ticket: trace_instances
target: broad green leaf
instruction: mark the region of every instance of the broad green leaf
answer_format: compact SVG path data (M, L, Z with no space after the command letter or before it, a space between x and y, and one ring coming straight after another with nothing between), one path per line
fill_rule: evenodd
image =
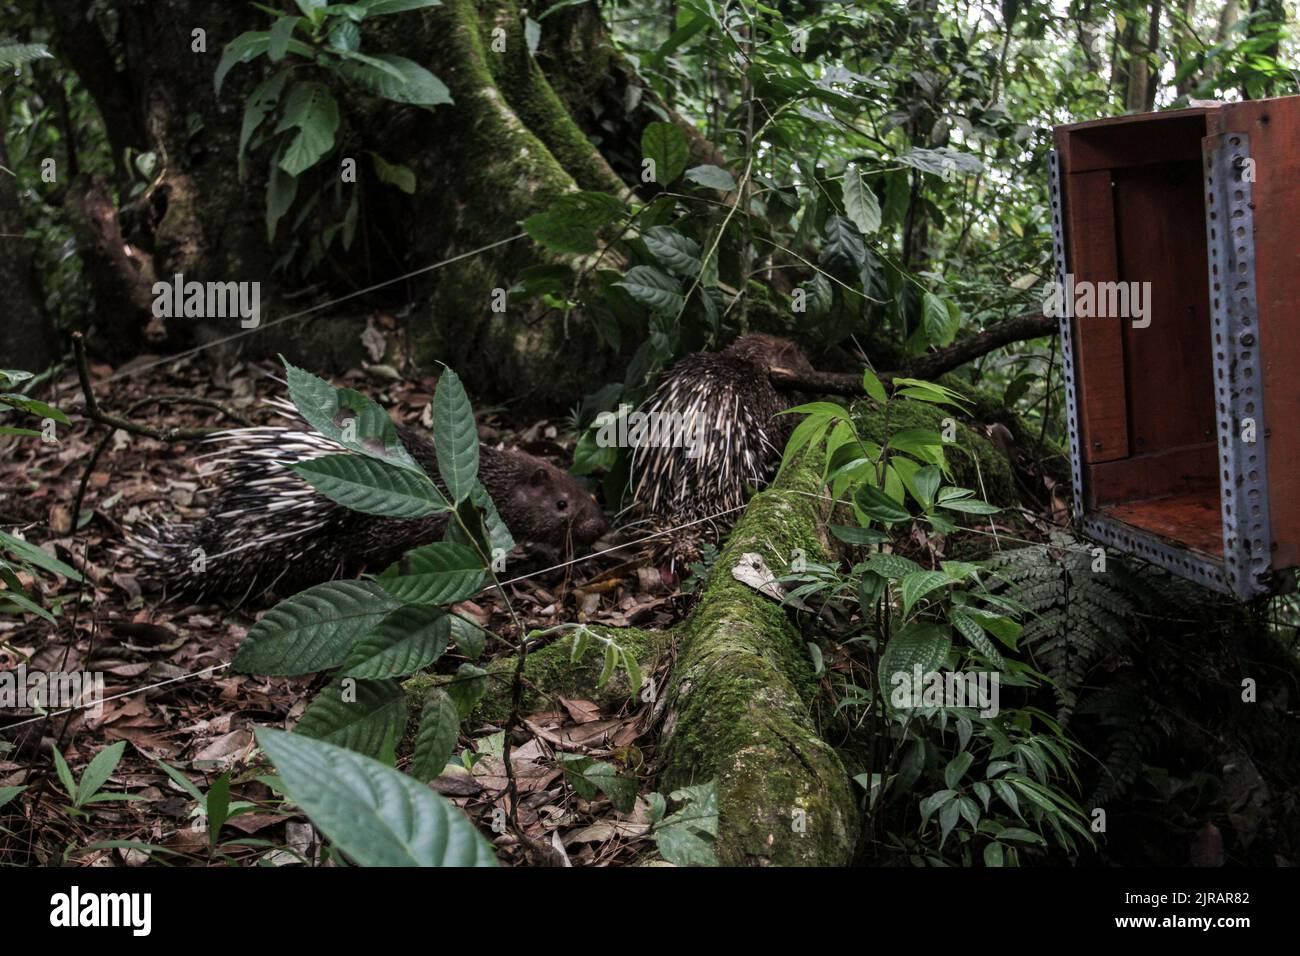
M921 823L923 827L934 812L944 806L956 796L956 791L949 789L945 789L936 792L921 800L919 804L919 808L921 815Z
M920 380L900 377L893 380L894 387L899 390L898 393L909 397L936 404L948 404L961 409L969 400L954 390L933 383Z
M400 84L404 84L406 80L405 74L396 66L386 60L354 50L340 49L336 50L342 58L374 69ZM351 26L355 28L355 24L346 23L342 26Z
M939 432L929 428L909 427L900 429L889 436L889 444L891 448L917 458L924 462L941 466L944 462L944 444L942 436Z
M686 180L705 187L726 192L735 191L737 187L736 182L730 172L715 165L706 165L694 166L685 172L684 176Z
M925 510L930 510L934 505L935 497L942 479L942 471L936 466L932 465L919 469L912 477L912 484L911 491Z
M946 804L940 811L940 823L941 833L940 848L942 848L948 836L957 823L961 810L961 799L954 799Z
M372 94L397 103L428 107L454 103L450 93L445 84L426 68L407 58L390 54L377 54L376 58L392 69L381 69L368 63L350 59L339 65L339 71L351 82ZM403 78L400 82L393 77L392 70L399 72Z
M883 406L887 403L888 399L887 393L880 379L870 369L865 369L863 373L863 387L868 396Z
M237 63L245 63L267 51L271 35L265 31L250 31L239 35L224 48L214 76L215 93L219 96L225 76Z
M339 677L319 692L306 709L295 729L295 733L334 744L376 758L391 755L405 730L407 715L406 693L398 682L390 680L359 680L349 677Z
M354 53L359 49L361 38L361 30L354 21L343 19L335 23L331 28L328 35L328 43L331 48L339 52Z
M295 177L311 167L333 149L340 120L337 102L324 84L312 81L305 81L294 84L287 94L280 121L275 128L276 133L298 130L281 157L279 167L286 173Z
M622 280L615 284L626 290L633 299L662 314L674 314L682 308L684 300L680 285L677 280L652 266L638 265L629 270Z
M1018 638L1022 630L1021 624L1007 617L971 607L962 608L962 613L972 619L987 631L1011 649L1016 649Z
M458 376L449 368L445 368L439 378L435 392L433 408L434 437L440 475L455 503L459 504L469 497L476 484L479 465L479 443L474 415L466 392Z
M900 555L885 553L872 554L865 565L869 570L891 580L901 579L909 574L923 570L917 563Z
M653 161L655 170L654 179L660 186L666 188L681 176L685 170L689 155L689 149L684 135L674 124L666 122L652 122L646 126L642 133L641 144L642 157Z
M401 601L425 604L449 604L470 597L479 590L487 572L478 554L469 546L450 542L437 542L411 550L400 563L391 566L377 580L393 598Z
M469 663L462 663L458 669L452 680L442 687L455 704L462 718L468 718L486 692L488 675L488 671Z
M865 181L856 165L850 165L845 172L843 182L843 198L847 216L864 236L869 235L881 227L882 215L875 193Z
M220 775L210 788L204 803L204 808L208 818L209 842L212 847L218 843L219 831L229 817L230 801L230 771L226 771Z
M477 658L482 654L486 639L483 629L466 619L455 613L448 613L451 639L460 654L472 660Z
M907 616L918 601L927 595L938 589L950 586L952 582L949 576L941 571L933 571L924 570L908 574L900 581L900 587L903 603L903 615Z
M895 523L907 520L911 517L910 513L894 498L884 491L869 484L862 484L855 494L855 504L869 518L886 523Z
M294 366L282 358L291 400L304 419L321 434L353 451L419 472L424 476L424 471L401 444L392 420L382 408L368 396L349 388L338 388L312 374Z
M673 800L686 802L682 808L656 822L652 834L660 853L666 861L678 866L717 866L717 861L713 842L716 838L718 826L718 812L715 780L705 784L684 788L670 794Z
M665 226L655 226L643 233L642 238L651 254L661 263L676 273L684 275L696 275L702 267L699 245L673 228Z
M555 251L585 254L597 251L597 230L624 217L627 209L622 202L612 195L594 192L580 192L563 195L544 212L535 214L522 221L523 230L537 242Z
M422 474L378 459L345 452L290 464L290 468L320 493L354 511L383 517L413 519L449 510L450 506L433 481Z
M379 762L332 745L294 734L263 728L257 731L257 741L279 772L285 793L342 852L362 866L496 866L494 852L460 810L419 782Z
M620 651L613 642L609 642L605 645L602 669L596 683L597 689L601 688L611 679L617 668L620 656Z
M960 609L954 609L951 615L951 623L973 647L986 657L996 666L1001 667L1003 660L998 650L985 633L983 628L968 613Z
M406 194L414 194L417 184L415 174L409 167L399 164L390 164L382 157L372 151L370 155L375 167L376 174L381 181L393 185Z
M276 105L286 81L290 74L290 70L284 70L265 79L255 88L246 101L241 126L238 148L239 173L241 178L245 175L246 168L245 155L248 143L257 128Z
M73 802L80 807L99 791L117 767L125 750L126 741L120 741L101 749L91 761L83 773Z
M947 630L935 624L924 622L913 622L896 633L889 641L879 660L879 674L882 690L888 696L898 675L904 675L910 683L918 666L922 675L939 671L945 662L951 646L951 638ZM913 692L919 692L920 688L913 687Z
M360 678L384 678L410 675L422 670L440 658L448 646L451 624L449 615L434 605L415 604L402 606L393 611L355 645L343 667L343 675Z
M15 393L0 394L0 403L45 418L50 418L63 424L70 424L69 420L63 412L46 403Z
M1000 513L1002 509L983 501L974 499L952 499L939 502L937 506L958 512L983 515L988 515Z
M367 581L333 581L310 588L278 604L264 615L248 632L231 665L236 671L264 675L293 675L311 673L344 664L358 639L377 625L399 604L376 583Z
M299 181L298 177L291 175L279 166L279 162L282 155L282 147L277 147L271 157L271 167L268 175L267 190L267 211L266 216L268 242L274 241L279 222L292 206L297 194Z
M20 786L6 786L0 787L0 809L14 799L28 787L25 784Z
M929 344L941 347L951 344L956 333L958 325L957 318L953 316L944 300L928 292L923 296L922 311L922 326L926 340Z
M267 55L271 62L278 63L283 59L288 49L289 42L295 29L300 22L300 18L291 16L283 16L276 20L269 32Z
M587 768L582 774L593 783L609 798L615 809L622 813L629 813L633 810L638 790L638 782L636 776L620 776L613 764L598 762Z
M880 543L889 539L887 535L879 530L834 524L827 526L833 536L845 543L862 546Z
M962 751L946 765L944 772L945 785L950 788L956 789L973 762L973 755L968 751Z
M418 731L415 739L411 773L416 779L427 782L439 776L442 772L455 749L459 734L460 717L456 704L444 690L434 687L429 693L423 708Z
M819 264L829 272L845 281L856 279L866 263L866 250L863 241L850 221L840 216L829 216L824 231L824 241L819 257Z

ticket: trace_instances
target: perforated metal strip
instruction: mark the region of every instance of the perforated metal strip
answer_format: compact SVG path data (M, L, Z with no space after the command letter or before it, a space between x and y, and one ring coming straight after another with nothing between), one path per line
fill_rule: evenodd
M1082 463L1078 417L1078 403L1070 303L1061 295L1062 307L1060 319L1060 342L1065 388L1066 416L1069 436L1074 508L1076 518L1083 516ZM1069 267L1067 254L1064 186L1060 158L1057 150L1050 150L1049 155L1049 174L1053 245L1056 279L1059 288L1064 288Z
M1271 551L1262 382L1259 369L1259 330L1256 293L1252 193L1249 137L1245 133L1231 132L1205 139L1204 152L1212 339L1225 571L1232 592L1244 600L1271 591Z
M1212 590L1227 594L1234 593L1225 576L1223 563L1215 558L1184 548L1172 546L1157 536L1119 521L1096 514L1089 514L1081 523L1082 531L1087 537L1161 567Z

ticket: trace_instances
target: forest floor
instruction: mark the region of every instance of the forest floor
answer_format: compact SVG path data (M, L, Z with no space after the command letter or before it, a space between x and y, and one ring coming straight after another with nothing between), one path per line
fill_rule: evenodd
M97 460L91 460L106 431L74 415L74 425L61 427L58 445L15 440L0 464L0 518L66 562L84 570L85 583L49 579L23 582L57 617L57 627L31 616L0 618L0 669L103 673L103 712L80 710L55 717L15 710L0 741L0 786L32 785L11 837L0 828L2 863L71 862L86 865L138 865L160 852L173 860L289 863L320 858L320 839L303 818L286 815L261 776L267 767L253 758L255 726L292 726L324 677L268 678L235 673L227 667L247 629L277 596L265 595L243 602L161 600L138 578L125 532L146 517L201 515L205 484L195 465L201 442L167 443L116 431ZM634 700L611 712L588 700L559 698L545 712L530 714L515 740L512 760L522 795L518 821L530 838L553 849L555 863L585 865L633 862L649 845L645 795L654 788L642 749L654 735L647 705ZM687 598L652 569L630 567L625 552L600 556L510 584L510 599L526 631L578 619L615 626L666 627L678 620ZM152 361L147 356L119 368L91 365L93 381L124 376L96 392L101 409L118 414L144 397L171 394L218 400L258 425L278 422L264 398L284 394L273 365L234 366L215 379L208 368L186 360L131 373ZM482 727L459 743L476 754L471 773L447 773L433 784L483 825L507 860L520 856L510 837L492 833L488 825L506 790L500 727ZM643 792L631 813L617 813L603 794L589 802L565 785L553 753L576 747L596 760L616 755L619 765L641 776ZM571 457L558 421L533 419L522 407L489 409L480 415L481 440L506 443L566 466ZM52 769L50 748L57 745L76 776L105 745L128 741L124 757L104 789L133 794L131 802L98 803L74 815ZM433 381L390 381L359 370L337 380L371 394L405 423L428 425ZM204 792L226 771L231 771L230 799L254 805L228 821L214 852L196 801L161 768L160 761L177 768ZM143 409L141 424L235 427L216 411L187 405ZM455 609L511 640L519 633L502 601L487 594ZM54 382L55 405L74 412L82 403L74 371ZM82 478L87 485L78 515L72 513ZM448 653L444 663L454 670L458 658Z

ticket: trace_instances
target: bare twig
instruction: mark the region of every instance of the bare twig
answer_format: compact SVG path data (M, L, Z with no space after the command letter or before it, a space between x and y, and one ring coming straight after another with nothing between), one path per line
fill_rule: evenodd
M878 374L883 382L905 377L926 379L935 377L1010 343L1053 335L1058 331L1058 319L1041 315L1027 315L1005 320L980 333L946 348L920 357L902 369ZM854 395L865 395L861 373L799 372L783 368L771 368L769 374L772 382L779 389L824 394Z
M116 429L166 442L189 441L205 437L221 429L211 427L195 428L174 426L156 427L145 425L102 411L98 406L91 383L83 337L80 332L74 332L72 336L79 380L85 402L83 416L89 420ZM216 409L228 417L247 426L247 420L233 409L211 399L180 396L157 396L141 400L132 406L132 411L149 403L164 404L193 404Z

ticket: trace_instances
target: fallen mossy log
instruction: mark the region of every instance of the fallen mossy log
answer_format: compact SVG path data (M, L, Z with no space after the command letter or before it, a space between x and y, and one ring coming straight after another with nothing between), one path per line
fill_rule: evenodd
M820 495L820 473L808 464L794 463L768 491L757 494L731 534L695 611L679 630L681 635L662 737L663 752L662 789L717 778L719 814L718 859L724 865L844 865L850 861L861 821L852 783L837 753L819 735L809 706L818 691L809 654L787 608L736 580L731 573L746 553L758 553L777 574L800 552L809 561L825 561L831 552L825 529L829 505Z

